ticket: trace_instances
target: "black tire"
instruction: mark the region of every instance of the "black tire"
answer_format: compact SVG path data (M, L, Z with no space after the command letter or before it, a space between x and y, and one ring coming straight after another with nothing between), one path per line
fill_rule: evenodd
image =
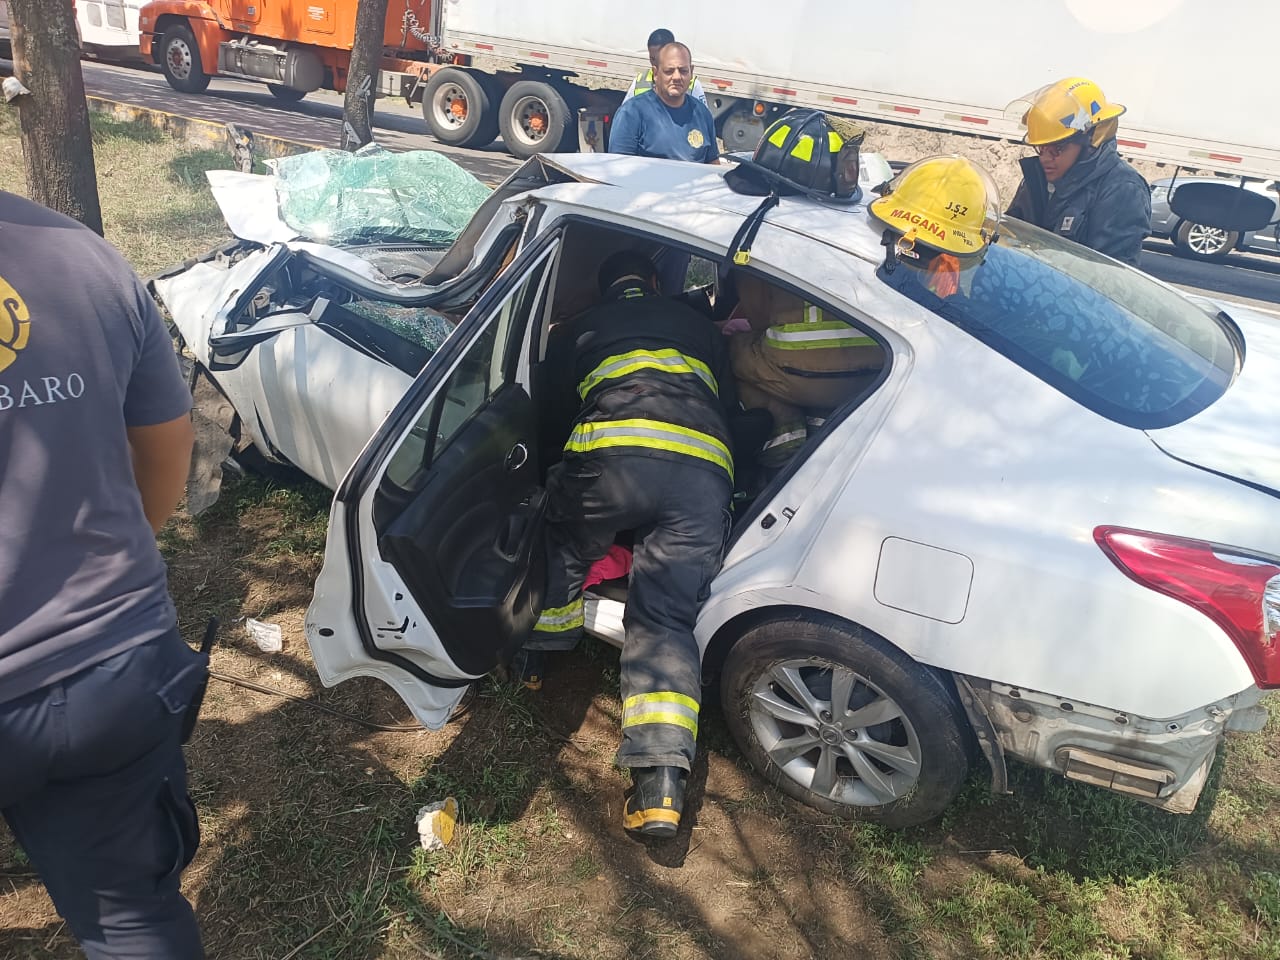
M758 773L788 795L825 813L900 828L922 823L939 816L958 794L969 769L968 723L950 688L936 672L914 661L873 633L818 614L769 620L746 633L727 655L721 685L722 706L731 733ZM834 716L832 690L838 680L846 698L843 716ZM831 789L814 789L815 782L826 776ZM808 692L807 699L792 691L799 682ZM889 716L876 721L879 710Z
M1182 221L1174 232L1172 239L1178 253L1189 258L1209 262L1221 262L1235 249L1241 237L1238 232Z
M493 95L488 81L466 70L450 67L438 71L432 75L425 88L422 102L424 117L432 136L443 143L462 147L479 148L489 145L498 135L497 97Z
M170 86L177 91L187 93L199 93L207 89L211 77L204 71L201 56L192 31L184 22L168 28L161 37L158 61Z
M576 151L576 117L562 92L550 83L539 81L519 81L511 86L504 95L499 110L499 125L504 143L508 151L517 157L528 158L539 154Z
M267 84L267 88L274 98L286 103L295 103L300 101L306 96L306 92L288 86L277 84Z

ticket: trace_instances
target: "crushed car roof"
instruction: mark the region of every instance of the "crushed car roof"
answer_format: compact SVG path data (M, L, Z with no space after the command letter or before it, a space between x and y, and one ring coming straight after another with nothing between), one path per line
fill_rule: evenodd
M724 174L734 167L605 154L558 154L540 158L582 183L608 186L619 193L608 204L608 210L680 232L693 232L704 238L729 246L740 223L758 208L765 198L737 193L727 185ZM803 197L786 197L765 216L765 222L816 240L874 263L882 261L881 231L868 217L866 203L827 203ZM731 213L732 217L707 217L711 213ZM701 229L690 231L690 223L696 220ZM549 190L569 193L560 185Z

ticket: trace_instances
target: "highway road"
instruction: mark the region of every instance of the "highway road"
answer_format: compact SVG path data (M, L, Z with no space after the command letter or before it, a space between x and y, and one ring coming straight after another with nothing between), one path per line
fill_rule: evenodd
M85 90L91 94L131 104L205 120L234 123L252 130L320 146L337 146L340 140L342 96L324 90L310 95L298 104L281 104L261 84L220 78L213 80L206 94L192 95L172 91L158 70L84 61ZM1171 243L1153 239L1146 246L1141 267L1165 282L1224 301L1248 305L1280 319L1280 257L1239 253L1231 255L1225 263L1203 263L1174 256ZM390 149L430 149L445 153L485 182L497 183L520 164L504 152L500 141L482 150L461 149L441 144L427 134L420 108L382 98L376 108L377 141Z

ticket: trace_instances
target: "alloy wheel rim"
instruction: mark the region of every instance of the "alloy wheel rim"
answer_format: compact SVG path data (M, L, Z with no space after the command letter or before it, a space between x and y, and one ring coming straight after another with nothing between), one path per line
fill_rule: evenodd
M1207 255L1213 255L1218 253L1227 246L1228 238L1228 232L1222 229L1200 224L1192 224L1188 230L1187 239L1187 245L1198 254Z
M757 678L749 693L748 716L756 737L770 760L789 778L810 791L832 801L851 806L871 807L887 805L909 794L918 782L923 759L918 736L902 708L878 687L849 667L819 657L775 662Z

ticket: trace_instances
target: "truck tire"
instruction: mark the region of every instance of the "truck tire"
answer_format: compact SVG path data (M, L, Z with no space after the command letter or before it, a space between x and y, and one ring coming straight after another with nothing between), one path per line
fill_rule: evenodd
M451 67L435 72L427 83L422 101L424 118L433 137L443 143L455 146L477 148L489 145L498 136L498 119L495 107L497 98L492 95L487 81L468 71Z
M159 61L167 81L174 90L186 93L199 93L207 89L211 77L204 72L200 52L192 31L184 22L168 28L161 37Z
M561 91L550 83L539 81L518 81L505 92L499 111L499 124L504 143L509 152L520 158L528 158L535 155L576 149L573 135L576 131L575 116Z
M288 86L277 84L267 84L267 88L273 97L285 103L295 103L300 101L306 96L306 92Z
M1234 231L1183 221L1174 232L1172 239L1177 252L1186 257L1211 262L1221 262L1236 248L1241 235Z

